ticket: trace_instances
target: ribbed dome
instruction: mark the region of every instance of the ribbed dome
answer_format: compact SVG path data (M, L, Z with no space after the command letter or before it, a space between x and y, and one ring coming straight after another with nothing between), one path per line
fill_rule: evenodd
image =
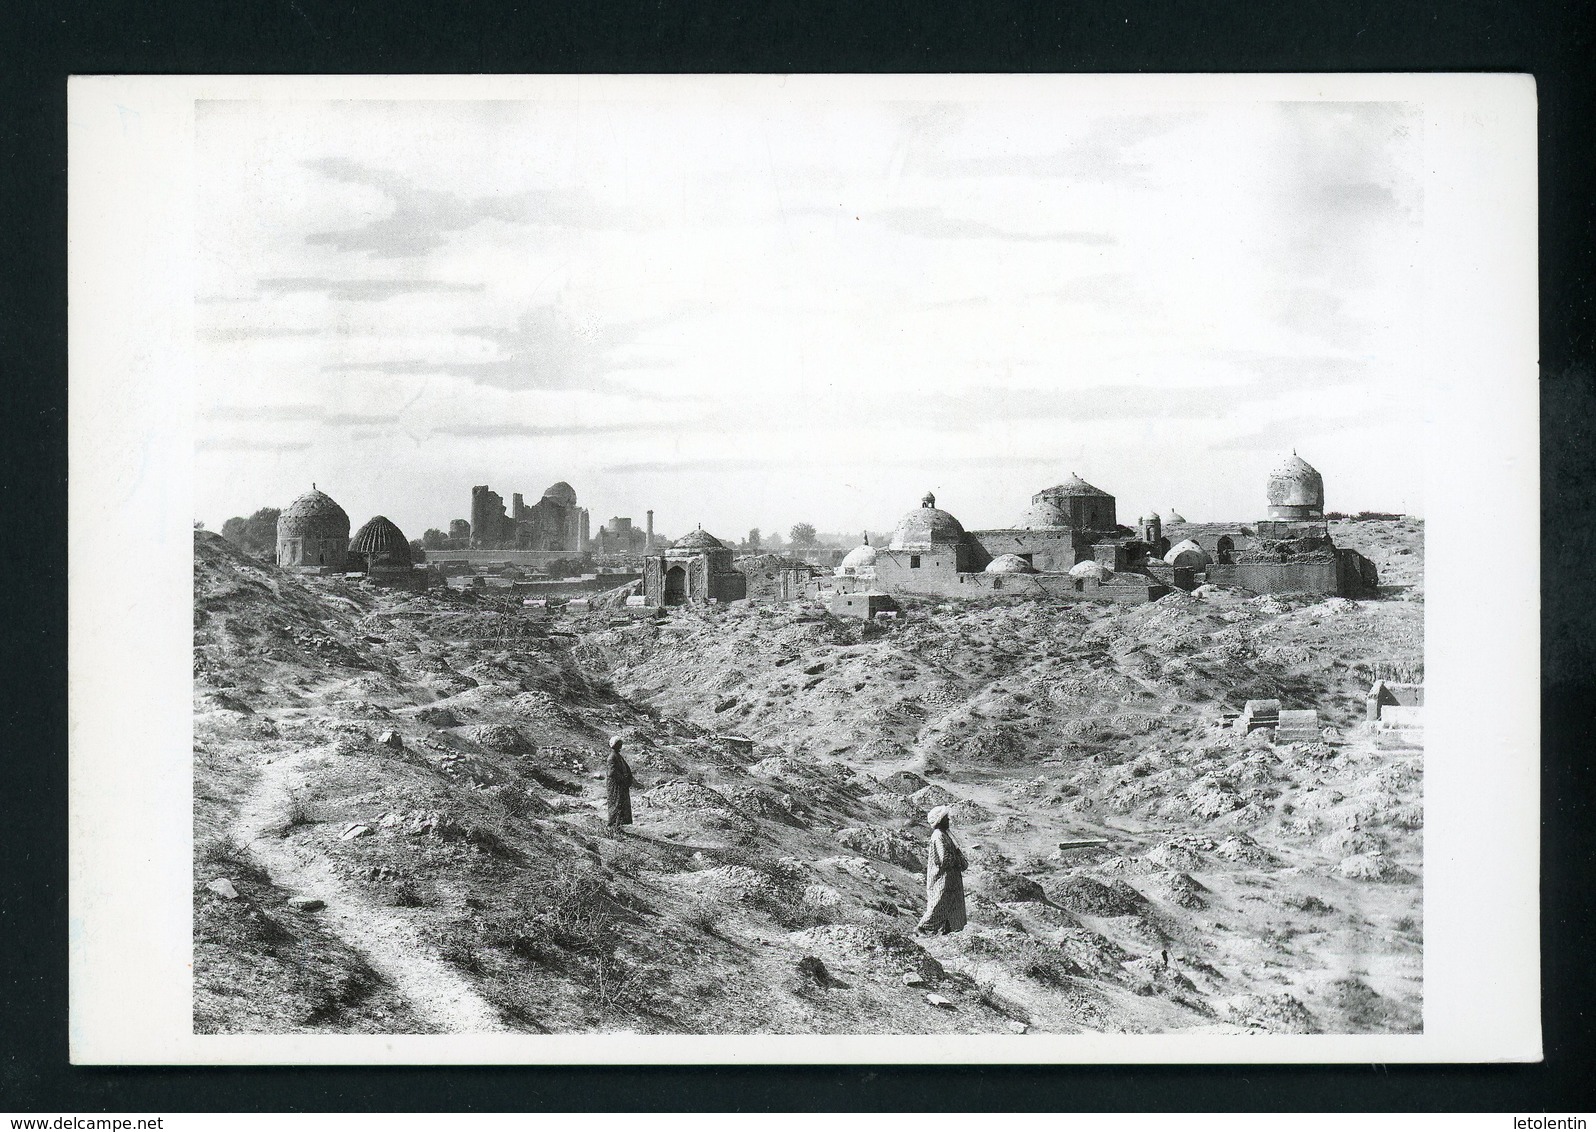
M548 488L543 494L542 498L555 503L562 507L570 508L576 505L577 497L573 487L564 481L559 481Z
M1085 560L1075 564L1069 571L1070 576L1077 578L1089 578L1101 581L1112 577L1112 571L1094 560Z
M1188 522L1185 518L1173 509L1170 509L1164 521L1170 524L1175 524Z
M1205 550L1195 541L1187 539L1171 547L1164 557L1166 563L1173 566L1204 568L1212 562Z
M1049 499L1044 498L1032 502L1022 513L1016 525L1017 529L1042 529L1063 528L1069 526L1069 516L1058 504Z
M896 550L927 548L935 544L958 544L965 538L965 532L960 523L953 515L932 505L923 505L905 514L898 524L891 539L890 548Z
M412 552L408 541L401 530L387 518L379 515L372 518L357 532L350 544L350 551L365 555L370 565L397 566L408 566L412 564Z
M1287 459L1270 474L1267 486L1267 498L1271 507L1306 508L1314 511L1322 511L1324 503L1324 489L1322 477L1319 472L1293 452Z
M1083 496L1107 497L1108 493L1086 482L1073 472L1066 481L1037 493L1037 498L1046 497L1061 498Z
M294 500L279 516L277 531L279 540L287 538L314 539L348 539L351 522L342 507L324 493L314 489Z
M1009 553L997 556L985 568L985 572L991 574L1033 574L1038 572L1034 565L1017 555Z
M849 551L838 567L845 571L874 567L876 563L876 549L867 542Z
M674 543L671 549L676 551L687 550L695 551L717 549L723 549L725 545L700 527Z
M1142 517L1141 521L1146 522L1160 521L1160 518L1156 512L1150 511Z

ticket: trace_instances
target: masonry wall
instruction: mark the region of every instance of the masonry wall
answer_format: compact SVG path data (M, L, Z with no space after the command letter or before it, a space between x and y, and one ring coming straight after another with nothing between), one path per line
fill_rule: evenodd
M1040 572L1066 572L1081 559L1091 557L1091 546L1087 540L1069 531L1044 531L1017 529L994 529L968 532L986 551L988 561L1003 554L1016 554L1029 560Z
M1029 574L993 574L960 572L954 567L952 554L920 554L921 565L917 569L909 565L912 551L878 551L876 586L886 592L971 599L996 597L1022 599L1042 596L1086 601L1145 602L1163 596L1170 588L1150 579L1137 578L1135 582L1100 583L1092 579L1074 578L1065 573Z
M1339 594L1342 590L1339 564L1336 557L1295 562L1226 564L1212 564L1207 571L1207 582L1240 587L1261 594L1302 593Z

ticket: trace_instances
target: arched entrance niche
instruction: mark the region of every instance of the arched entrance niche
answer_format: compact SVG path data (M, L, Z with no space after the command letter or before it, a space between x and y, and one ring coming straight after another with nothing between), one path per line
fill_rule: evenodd
M667 570L664 577L664 602L666 606L683 604L687 598L687 578L685 569L679 565L674 565Z

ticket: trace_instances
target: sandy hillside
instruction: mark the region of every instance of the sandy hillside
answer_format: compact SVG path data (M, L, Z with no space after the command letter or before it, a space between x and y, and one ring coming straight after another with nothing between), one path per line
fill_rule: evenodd
M544 621L457 595L409 596L290 576L201 531L195 534L195 1024L200 1031L365 1031L937 1032L1249 1030L1338 1032L1417 1029L1421 1014L1422 750L1357 726L1372 670L1422 672L1422 525L1349 523L1335 535L1378 561L1390 596L1376 602L1179 595L1142 607L917 604L890 627L839 621L805 605ZM946 801L970 859L971 927L955 937L916 938L927 808ZM1221 729L1221 714L1258 695L1321 711L1327 742L1280 748ZM638 824L617 840L601 824L603 744L612 733L628 737Z

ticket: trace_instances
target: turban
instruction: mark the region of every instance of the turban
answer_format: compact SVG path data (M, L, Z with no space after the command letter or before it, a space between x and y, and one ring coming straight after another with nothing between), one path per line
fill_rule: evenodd
M928 825L934 828L949 818L950 814L949 808L946 805L933 808L927 815L927 821Z

